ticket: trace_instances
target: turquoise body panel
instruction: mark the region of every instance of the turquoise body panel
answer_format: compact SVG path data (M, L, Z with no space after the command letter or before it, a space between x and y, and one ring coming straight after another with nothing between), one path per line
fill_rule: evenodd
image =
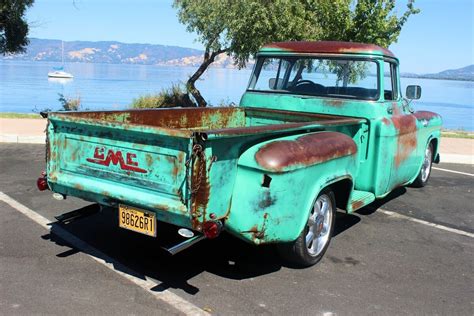
M220 220L225 230L237 237L254 244L288 242L296 239L306 224L311 207L321 190L330 186L335 193L338 207L349 212L353 212L397 187L411 183L420 171L426 146L432 142L436 157L439 145L441 121L440 116L430 112L414 112L400 94L398 100L385 100L382 92L377 100L361 100L249 91L243 95L238 108L173 109L50 113L48 118L47 181L52 191L115 207L120 203L156 212L158 220L201 232L206 222ZM357 56L377 61L383 74L384 61L388 60L398 65L398 60L379 51L365 51ZM267 46L259 56L299 55L298 53ZM378 85L383 92L385 82L380 75ZM340 53L339 56L353 57L355 53Z

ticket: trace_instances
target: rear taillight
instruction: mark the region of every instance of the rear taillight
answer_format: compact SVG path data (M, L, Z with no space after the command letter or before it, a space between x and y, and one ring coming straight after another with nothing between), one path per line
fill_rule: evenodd
M41 177L39 178L38 178L36 183L39 190L42 191L49 189L46 177Z
M211 239L218 237L222 230L222 223L219 221L208 221L203 224L203 232L206 238Z

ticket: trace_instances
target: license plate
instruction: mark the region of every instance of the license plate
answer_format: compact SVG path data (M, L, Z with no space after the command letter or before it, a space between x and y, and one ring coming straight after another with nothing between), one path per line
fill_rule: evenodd
M127 229L150 236L156 237L156 217L155 213L133 207L124 205L119 205L119 227Z

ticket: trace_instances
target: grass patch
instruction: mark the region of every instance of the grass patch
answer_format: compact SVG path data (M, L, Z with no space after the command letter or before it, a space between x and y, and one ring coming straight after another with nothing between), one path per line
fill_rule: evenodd
M150 94L141 96L133 100L131 107L135 109L158 108L181 107L191 107L195 106L189 97L188 92L179 84L173 84L170 88L161 90L158 94Z
M442 137L447 138L459 138L470 139L474 139L474 133L462 130L442 130L441 135Z
M5 112L0 112L0 118L19 119L42 119L42 118L39 113L23 113Z

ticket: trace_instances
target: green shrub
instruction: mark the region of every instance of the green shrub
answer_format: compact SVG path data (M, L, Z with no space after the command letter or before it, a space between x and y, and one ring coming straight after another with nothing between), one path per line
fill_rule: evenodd
M131 107L136 109L149 108L158 108L181 107L194 107L195 105L191 100L187 91L183 89L181 85L177 84L173 84L170 88L166 88L161 90L158 94L150 94L141 96L133 100Z
M81 100L80 96L78 96L75 98L73 98L65 97L63 94L59 93L59 99L58 99L62 106L62 111L77 111L80 109L81 105Z

